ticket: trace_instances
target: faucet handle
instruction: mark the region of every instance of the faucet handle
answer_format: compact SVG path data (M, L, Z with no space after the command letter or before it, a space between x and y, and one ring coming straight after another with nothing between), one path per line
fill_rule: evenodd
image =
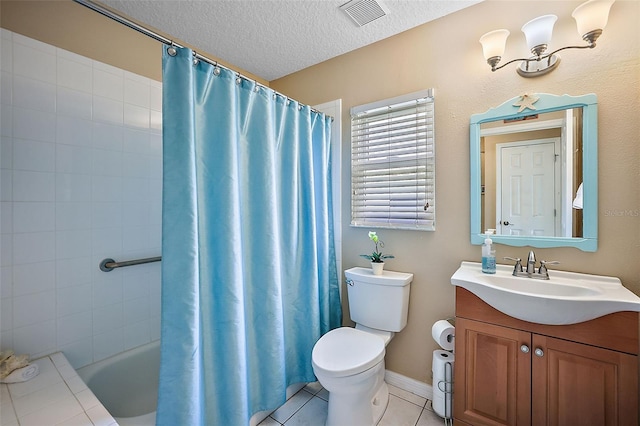
M541 260L540 263L541 265L538 272L539 274L544 275L548 277L548 270L546 266L547 265L556 265L561 263L558 261L549 261Z
M521 263L521 258L505 257L502 259L508 260L515 261L514 269L513 274L515 277L519 272L520 274L523 270Z

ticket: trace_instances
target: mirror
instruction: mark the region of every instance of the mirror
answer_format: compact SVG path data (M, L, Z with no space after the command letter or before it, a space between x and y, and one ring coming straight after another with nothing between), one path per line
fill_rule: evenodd
M516 97L484 113L472 115L470 123L471 199L471 244L483 244L485 229L495 229L494 242L513 246L554 247L575 247L585 251L597 251L597 97L593 94L574 97L567 95L535 94Z

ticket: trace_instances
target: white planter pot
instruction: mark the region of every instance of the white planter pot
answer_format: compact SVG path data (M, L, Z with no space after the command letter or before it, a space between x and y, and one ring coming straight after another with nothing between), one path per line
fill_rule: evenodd
M381 263L371 262L371 265L373 272L374 275L382 275L383 273L384 266L384 262Z

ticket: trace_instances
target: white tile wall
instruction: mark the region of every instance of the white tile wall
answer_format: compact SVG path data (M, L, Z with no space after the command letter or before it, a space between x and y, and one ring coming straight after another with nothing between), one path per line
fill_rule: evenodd
M142 265L105 273L98 269L99 262L107 257L119 260L160 255L161 246L161 195L162 161L161 110L162 87L160 83L20 35L1 28L0 165L0 349L10 349L37 357L61 350L76 368L159 338L160 318L160 263Z
M53 112L13 107L13 120L12 125L13 137L23 139L55 143L56 141L56 114ZM10 107L6 107L6 111L10 109ZM3 107L3 114L6 112Z

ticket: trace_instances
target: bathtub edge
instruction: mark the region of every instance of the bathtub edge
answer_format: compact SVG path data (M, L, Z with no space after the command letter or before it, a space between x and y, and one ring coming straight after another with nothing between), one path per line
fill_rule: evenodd
M7 384L2 384L12 396L9 400L16 419L16 424L29 423L28 419L47 418L52 419L51 415L56 417L56 423L60 423L78 419L83 413L92 424L99 424L109 426L118 426L117 422L83 381L61 351L30 361L39 365L41 374L26 382ZM14 398L23 392L28 386L29 392L20 396L23 398L51 386L52 368L59 377L60 382L64 382L70 392L69 396L63 397L54 404L45 404L40 408L21 415L14 404ZM62 412L56 410L62 406L68 408ZM7 402L3 401L3 406Z

